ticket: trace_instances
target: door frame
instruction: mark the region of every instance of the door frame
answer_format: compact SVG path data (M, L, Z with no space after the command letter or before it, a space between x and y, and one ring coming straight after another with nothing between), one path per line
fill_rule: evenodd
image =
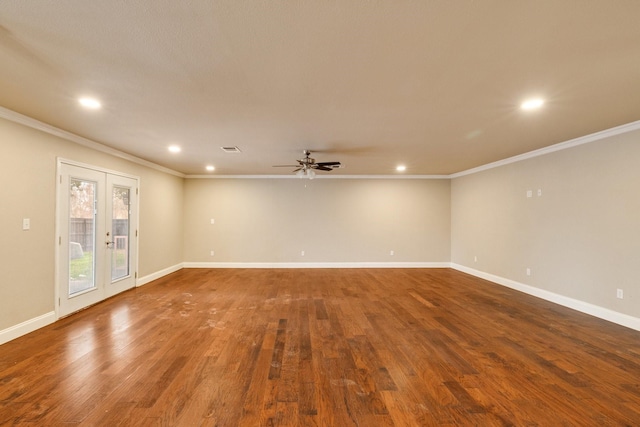
M122 172L64 158L58 156L56 163L56 175L55 180L56 184L55 233L55 241L54 272L55 276L54 283L54 303L56 320L61 318L60 309L61 288L60 277L60 264L63 259L67 260L67 255L61 253L62 243L62 226L61 221L66 221L68 218L62 218L62 207L60 202L63 191L69 191L62 186L62 166L63 164L87 169L102 173L119 176L131 179L136 181L137 212L131 223L133 230L131 231L132 235L137 240L139 235L140 201L139 187L140 189L140 177ZM134 264L131 266L133 278L134 288L138 286L139 240L135 246ZM66 316L73 313L63 315Z

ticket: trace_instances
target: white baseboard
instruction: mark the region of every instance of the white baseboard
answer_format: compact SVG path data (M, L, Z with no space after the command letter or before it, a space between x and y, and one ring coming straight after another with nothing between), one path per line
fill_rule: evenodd
M184 268L451 268L450 262L305 262L281 262L268 263L264 262L184 262Z
M175 265L142 277L138 278L136 282L136 287L142 286L154 280L155 280L184 268L184 263L180 263Z
M56 318L55 310L28 320L0 331L0 345L27 334L55 322Z
M528 294L595 317L605 320L636 330L640 330L640 319L632 316L568 297L498 276L470 268L459 264L451 263L451 268Z
M57 320L55 311L50 312L5 329L0 331L0 345L22 336L55 322ZM138 287L169 274L184 268L181 263L137 279L136 283L136 287Z
M367 262L339 263L222 263L200 262L185 262L164 269L138 279L136 286L142 286L147 283L184 268L451 268L525 293L626 327L640 331L640 318L638 318L531 286L498 276L453 263L445 262L430 262L426 263L410 262L385 263ZM48 325L56 321L56 313L52 311L0 331L0 345Z

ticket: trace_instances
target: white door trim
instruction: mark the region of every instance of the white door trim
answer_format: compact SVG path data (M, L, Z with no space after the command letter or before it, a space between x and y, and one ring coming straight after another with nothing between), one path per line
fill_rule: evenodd
M61 184L61 172L63 164L73 166L80 167L104 173L132 179L136 181L136 197L138 201L137 213L132 220L132 234L138 240L139 232L140 205L139 200L140 177L126 173L64 158L58 157L56 160L56 193L54 255L54 295L55 319L61 318L59 301L61 297L60 292L61 285L60 280L61 245L60 244L62 237L62 227L61 222L63 219L61 215L62 211L60 203L63 189ZM134 277L134 287L137 287L138 275L139 246L137 243L134 250L135 256L134 262L132 266Z

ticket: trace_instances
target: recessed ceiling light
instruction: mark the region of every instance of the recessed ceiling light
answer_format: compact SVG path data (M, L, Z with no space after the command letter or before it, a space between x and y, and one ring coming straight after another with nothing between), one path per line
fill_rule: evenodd
M101 108L101 103L97 100L93 98L83 97L78 99L78 102L84 107L90 109L97 109Z
M181 149L180 147L176 145L173 145L168 147L168 150L173 153L178 153L182 150Z
M406 170L406 166L404 165L400 165L396 167L396 171L401 172L405 171Z
M215 170L215 167L211 165L207 165L209 166L206 166L206 170L210 172L211 172Z
M540 98L533 98L535 99L531 99L524 101L521 105L521 109L526 110L531 110L539 108L544 104L544 100Z

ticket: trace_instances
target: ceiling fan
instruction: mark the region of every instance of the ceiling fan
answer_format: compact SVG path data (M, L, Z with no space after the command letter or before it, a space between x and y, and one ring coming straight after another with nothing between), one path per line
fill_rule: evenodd
M312 151L305 149L303 153L305 157L297 160L298 165L275 165L272 167L296 167L294 171L298 177L313 179L315 176L315 170L330 171L341 166L341 163L336 161L326 162L315 162L315 159L310 157Z

